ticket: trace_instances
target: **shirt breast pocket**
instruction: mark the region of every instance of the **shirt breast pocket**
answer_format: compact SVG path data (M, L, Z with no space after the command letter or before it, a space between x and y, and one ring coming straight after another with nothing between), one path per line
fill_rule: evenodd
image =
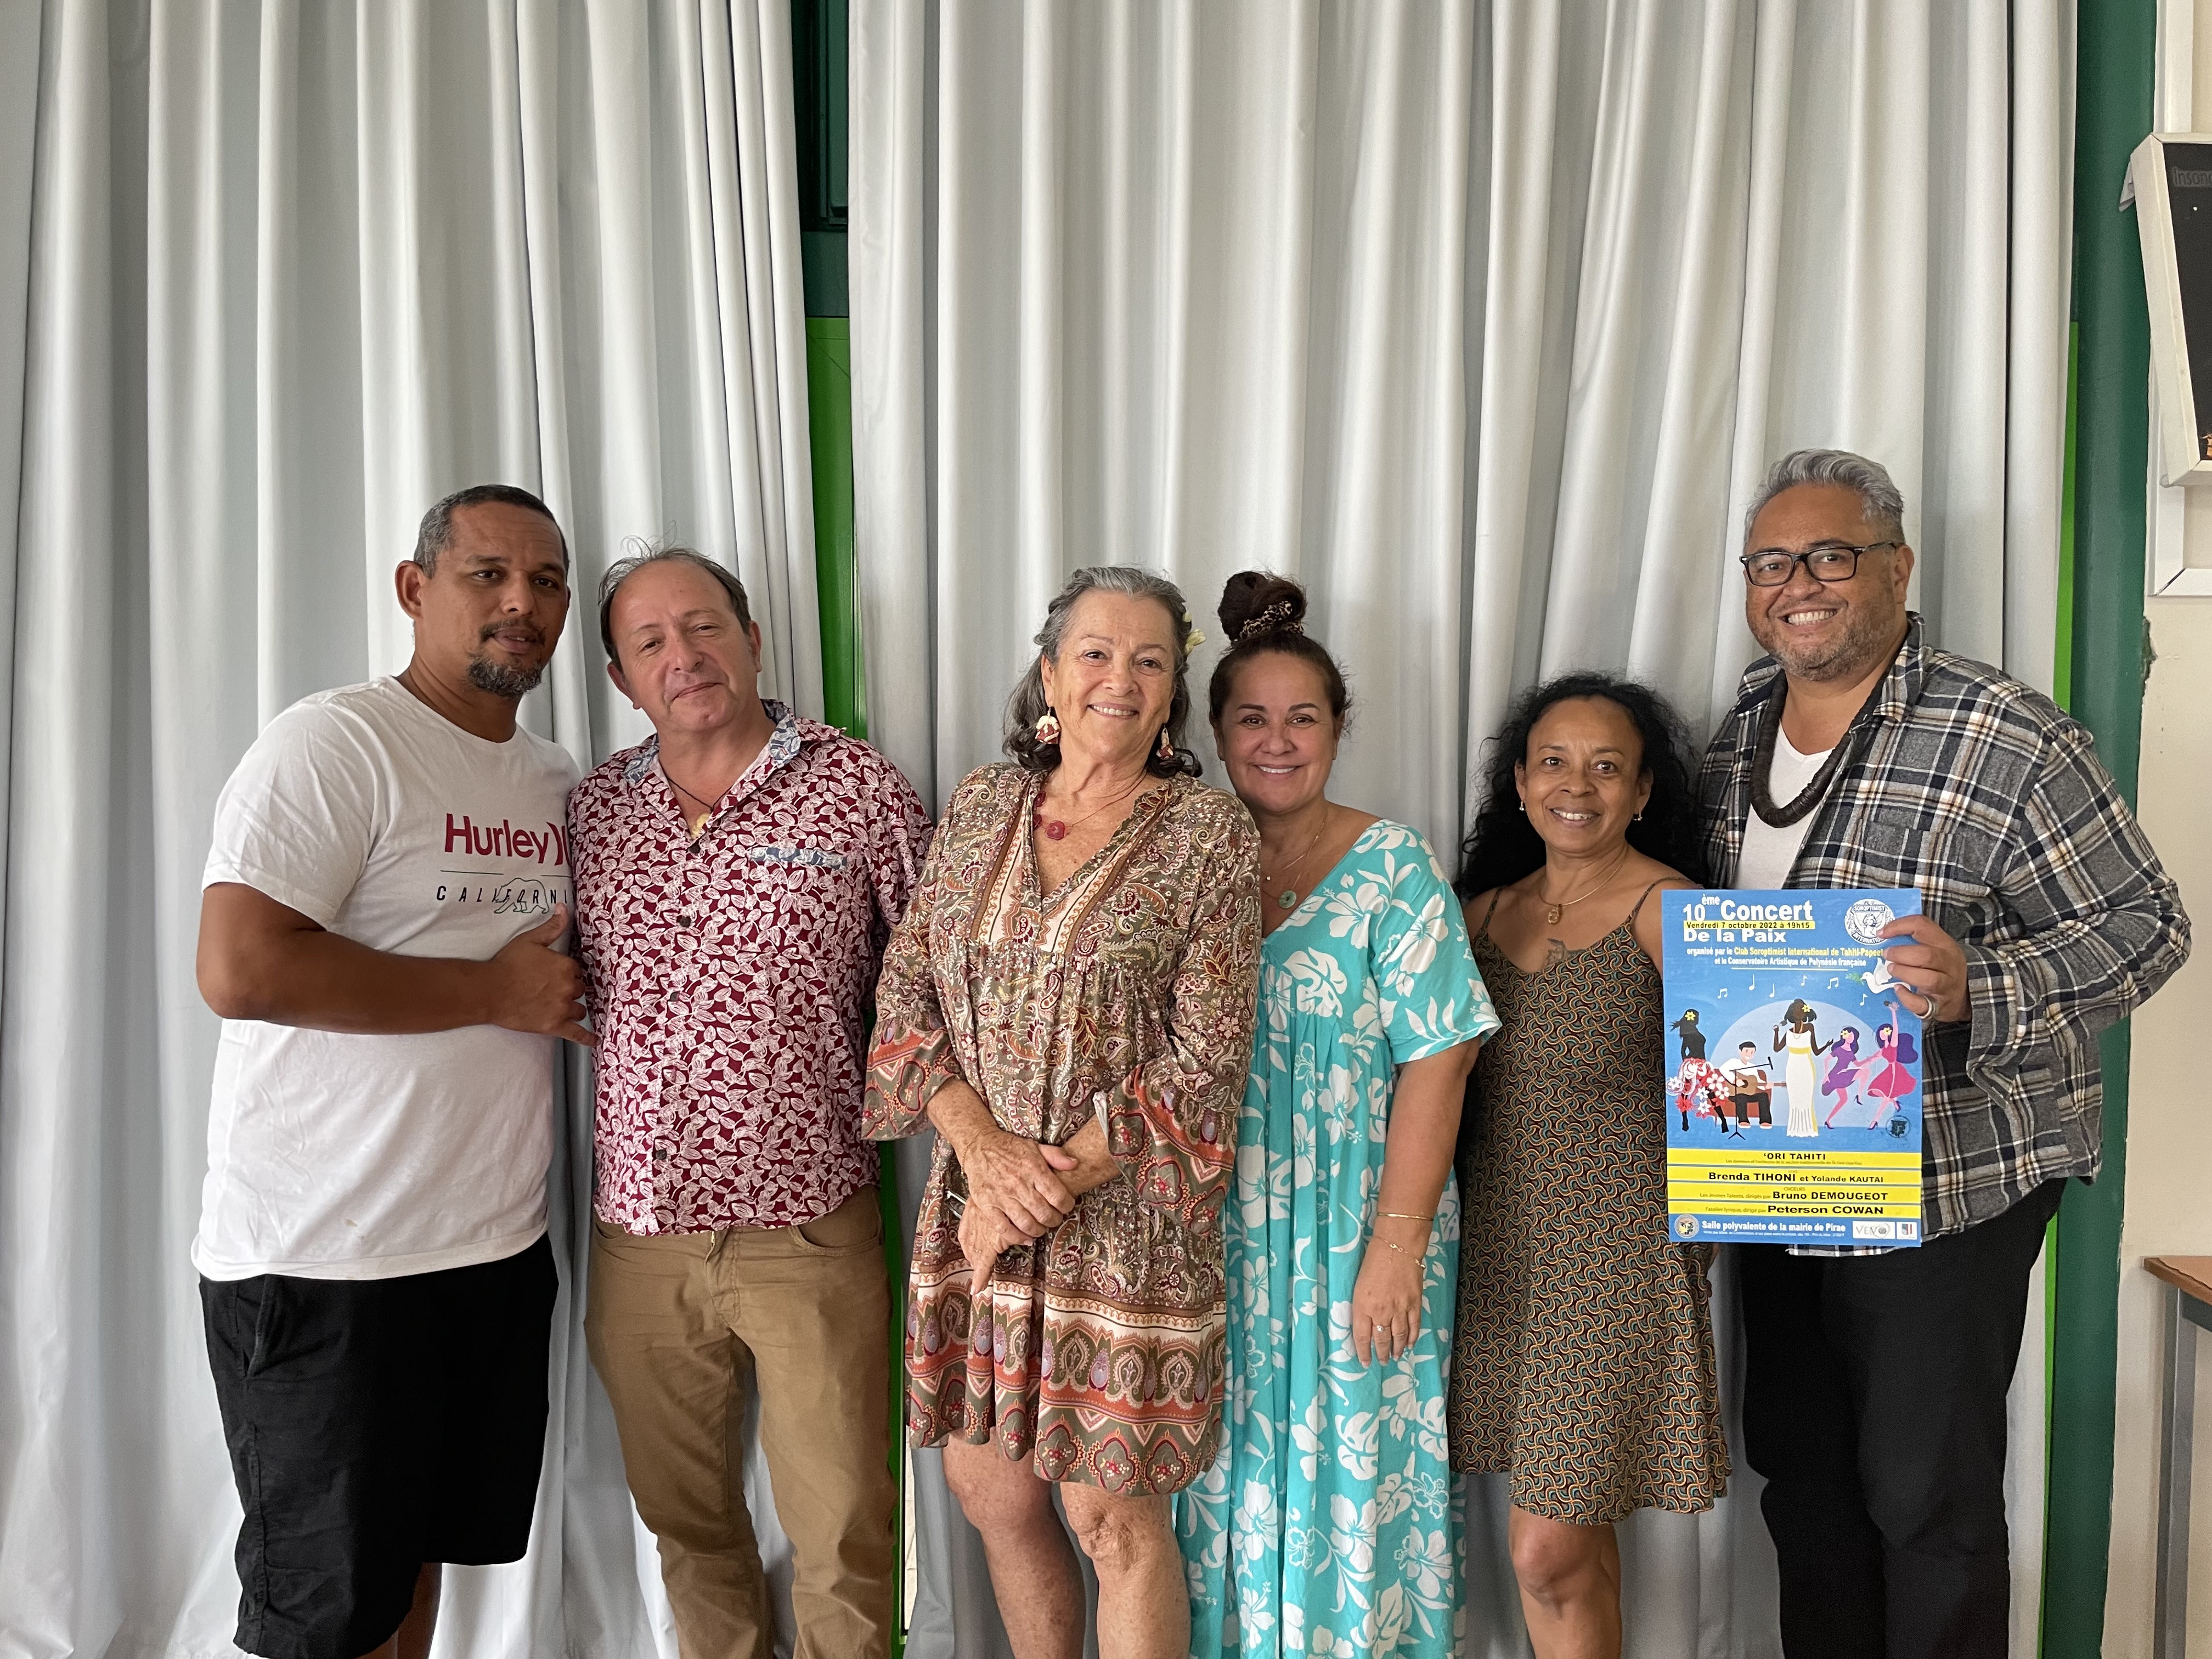
M1927 914L1956 934L1969 918L1986 915L1998 878L2000 844L1996 837L1968 825L1942 823L1911 812L1879 811L1870 814L1863 827L1859 854L1867 879L1875 884L1919 889Z
M759 845L744 848L744 856L752 865L799 870L844 871L849 863L844 854L834 849L811 846Z
M755 939L756 948L805 947L810 957L836 946L836 939L820 937L823 929L843 932L856 925L860 866L836 848L802 845L763 845L745 848L738 879L746 884L757 928L773 937Z

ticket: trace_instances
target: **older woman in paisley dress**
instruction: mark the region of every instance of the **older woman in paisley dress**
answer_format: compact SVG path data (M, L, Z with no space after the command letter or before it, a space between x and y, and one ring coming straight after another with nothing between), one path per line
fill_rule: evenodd
M1017 1659L1075 1659L1083 1648L1084 1600L1077 1560L1045 1483L1058 1482L1068 1525L1098 1573L1098 1649L1104 1659L1182 1659L1190 1613L1168 1501L1212 1461L1219 1441L1225 1316L1220 1215L1253 1033L1260 935L1256 829L1241 803L1195 781L1196 762L1182 748L1192 635L1182 595L1165 580L1125 566L1080 570L1051 604L1034 663L1010 705L1007 763L979 769L956 789L883 967L864 1121L879 1139L934 1127L939 1136L914 1243L906 1344L908 1435L915 1445L944 1444L946 1480L983 1538L1000 1613Z
M1341 672L1323 646L1304 633L1304 593L1288 580L1247 571L1231 579L1218 613L1231 644L1211 682L1211 725L1231 781L1261 825L1263 914L1260 1033L1237 1127L1237 1187L1224 1216L1230 1289L1227 1417L1222 1454L1178 1502L1177 1526L1191 1579L1194 1654L1209 1659L1274 1659L1279 1653L1449 1659L1462 1607L1443 1418L1461 1208L1450 1170L1468 1073L1494 1018L1446 875L1419 832L1330 800L1326 791L1350 702Z
M1615 1659L1620 1651L1620 1558L1613 1525L1639 1507L1699 1511L1721 1496L1729 1470L1716 1386L1705 1249L1670 1243L1665 1221L1664 1048L1658 889L1690 884L1701 869L1686 742L1671 710L1646 686L1600 673L1568 674L1524 693L1493 745L1461 878L1474 952L1504 1024L1483 1048L1470 1092L1459 1173L1467 1206L1449 1419L1455 1468L1510 1474L1509 1545L1537 1659Z

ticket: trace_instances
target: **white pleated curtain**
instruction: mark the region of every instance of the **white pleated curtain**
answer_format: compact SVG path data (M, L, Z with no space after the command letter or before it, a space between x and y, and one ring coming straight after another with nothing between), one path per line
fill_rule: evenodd
M229 1559L237 1518L186 1252L197 1218L216 1027L193 988L198 890L216 792L263 722L300 695L401 666L409 639L390 577L428 503L464 483L514 481L542 492L568 532L579 599L550 676L524 716L588 764L647 729L602 674L591 586L628 537L685 539L741 572L765 629L770 683L808 711L821 705L786 0L0 0L0 653L6 721L4 1012L0 1012L0 1652L40 1656L228 1653L238 1589ZM552 1213L564 1274L545 1480L528 1561L450 1574L438 1651L477 1656L673 1654L652 1547L638 1536L604 1398L589 1376L574 1312L591 1158L581 1068L572 1072Z
M1172 573L1208 634L1223 579L1248 566L1295 574L1313 594L1311 628L1347 665L1358 707L1332 793L1456 843L1485 738L1516 688L1571 665L1625 666L1669 692L1700 735L1728 704L1750 645L1735 562L1743 507L1767 464L1792 447L1844 446L1883 459L1903 488L1933 638L2047 686L2053 669L2069 300L2073 52L2071 0L1212 0L1064 6L1044 0L854 0L852 274L857 527L872 734L939 805L966 769L998 757L1002 710L1049 596L1076 566L1137 562ZM1644 1515L1625 1530L1631 1652L1667 1657L1775 1652L1771 1559L1741 1459L1732 1497L1703 1520ZM976 1550L926 1455L917 1461L921 1570L913 1655L1002 1652ZM2040 1296L2015 1400L2015 1653L2033 1653L2041 1530ZM1522 1650L1498 1482L1472 1492L1468 1654ZM1727 1287L1717 1314L1732 1367Z

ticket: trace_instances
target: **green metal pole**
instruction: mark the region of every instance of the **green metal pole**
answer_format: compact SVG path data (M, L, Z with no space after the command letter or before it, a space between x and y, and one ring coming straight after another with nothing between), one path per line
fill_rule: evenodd
M2151 127L2156 0L2081 0L2078 7L2074 299L2078 323L2078 387L2075 430L2069 708L2094 736L2100 757L2132 802L2141 738L2149 342L2137 226L2117 204L2129 155ZM2073 1184L2060 1213L2056 1287L2043 1653L2051 1659L2094 1659L2101 1650L2110 1541L2120 1237L2125 1175L2129 1045L2125 1024L2106 1033L2101 1048L2105 1090L2103 1173L2093 1185Z
M855 591L848 319L810 315L806 323L810 446L813 479L817 589L826 720L859 738L866 736L865 693ZM902 1419L905 1261L894 1148L886 1144L879 1153L879 1188L887 1269L891 1285L890 1420L891 1472L902 1500L893 1540L902 1583L905 1543L902 1528L906 1449ZM903 1653L902 1620L894 1613L892 1659Z
M855 737L866 737L865 686L856 598L847 240L848 18L846 0L791 0L794 121L806 328L806 380L825 719ZM897 1590L891 1632L891 1659L902 1656L904 1632L906 1448L902 1418L905 1254L895 1158L887 1146L879 1153L879 1189L890 1299L890 1462L900 1504L893 1519Z
M826 720L857 737L866 737L865 695L855 588L849 322L844 316L809 316L806 325L810 445L812 460L817 586Z

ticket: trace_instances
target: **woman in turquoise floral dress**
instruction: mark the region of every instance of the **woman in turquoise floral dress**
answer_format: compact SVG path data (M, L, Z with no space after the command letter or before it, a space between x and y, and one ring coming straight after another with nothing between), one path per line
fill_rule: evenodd
M1230 646L1211 682L1211 720L1230 781L1260 825L1265 922L1258 1033L1238 1125L1235 1187L1224 1213L1229 1305L1224 1422L1220 1455L1178 1500L1176 1528L1191 1583L1194 1656L1298 1654L1443 1658L1454 1651L1463 1603L1450 1519L1450 1472L1444 1412L1458 1255L1459 1205L1450 1169L1465 1082L1494 1018L1446 875L1419 832L1329 801L1324 793L1349 704L1341 673L1326 649L1303 633L1304 592L1282 579L1248 572L1231 580L1219 611Z

